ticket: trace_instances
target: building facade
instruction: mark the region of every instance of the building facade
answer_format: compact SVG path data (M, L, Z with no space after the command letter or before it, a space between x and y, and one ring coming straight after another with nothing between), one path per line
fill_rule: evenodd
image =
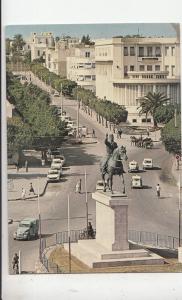
M128 111L128 121L131 123L139 123L152 122L151 116L147 121L144 116L139 117L137 108L140 102L140 99L146 95L149 91L154 92L160 92L166 94L166 96L170 98L172 103L180 103L180 42L175 38L120 38L118 37L107 40L97 40L95 46L96 76L96 94L99 98L108 100L125 106Z
M31 60L37 59L41 57L45 58L46 50L49 48L54 48L55 44L53 34L50 32L44 32L39 34L37 33L32 33L31 36L27 42L27 47L29 47L31 51Z
M95 82L96 78L95 73L95 50L93 46L80 45L80 46L75 47L74 52L74 54L68 57L67 58L67 78L76 82L77 82L78 86L88 89L94 92L95 92Z
M75 45L79 44L79 39L75 38L69 38L65 39L61 39L58 41L56 42L55 40L55 48L47 48L46 50L45 61L45 65L49 70L49 71L53 72L58 75L65 77L67 76L67 62L66 58L74 54L74 49Z

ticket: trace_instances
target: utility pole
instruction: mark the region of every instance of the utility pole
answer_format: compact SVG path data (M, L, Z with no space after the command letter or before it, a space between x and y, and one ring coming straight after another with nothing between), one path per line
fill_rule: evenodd
M77 139L79 136L79 106L78 93L78 89L77 91Z
M87 235L88 237L88 204L87 189L87 179L86 168L85 170L85 195L86 209L86 221Z
M69 273L71 273L71 247L70 232L70 203L69 199L70 201L69 197L69 193L68 195L68 236L69 250Z
M41 262L42 251L41 250L42 247L40 246L42 246L41 243L42 245L41 240L41 220L40 205L40 198L39 183L39 177L38 180L38 209L39 223L39 258Z

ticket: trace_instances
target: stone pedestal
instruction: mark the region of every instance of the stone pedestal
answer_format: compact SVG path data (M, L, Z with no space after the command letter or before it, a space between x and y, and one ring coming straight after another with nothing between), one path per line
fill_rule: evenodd
M116 192L112 194L109 192L105 193L101 191L98 191L92 194L92 198L96 201L96 241L111 251L120 250L129 250L128 237L128 200L127 195Z
M147 264L147 265L154 264L164 264L164 259L158 255L143 249L136 249L130 250L128 240L128 205L129 201L127 195L116 192L112 194L108 192L97 191L91 195L96 202L96 239L88 240L80 240L76 243L71 243L71 253L85 264L92 268L115 267L119 266ZM67 251L68 249L68 244L63 245Z

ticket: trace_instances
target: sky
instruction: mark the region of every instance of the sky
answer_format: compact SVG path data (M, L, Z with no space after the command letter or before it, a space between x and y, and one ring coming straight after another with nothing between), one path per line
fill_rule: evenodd
M175 37L176 35L175 31L170 23L115 23L111 24L107 23L108 24L63 24L53 25L49 24L45 25L11 25L6 27L6 37L12 38L16 34L22 34L24 38L28 38L33 31L37 33L42 32L52 32L56 36L69 35L73 37L82 37L82 35L89 34L91 38L110 38L117 35L138 34L138 33L144 36L154 36Z

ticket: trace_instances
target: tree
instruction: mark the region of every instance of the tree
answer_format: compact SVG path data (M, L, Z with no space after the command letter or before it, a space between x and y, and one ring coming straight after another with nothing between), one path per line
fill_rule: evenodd
M174 117L174 113L175 109L174 105L170 104L168 105L164 105L160 107L159 107L156 109L154 117L157 122L160 123L166 124L167 123Z
M83 35L81 41L82 44L89 45L94 45L94 42L92 42L89 35L87 33L87 36Z
M161 138L166 150L170 153L179 154L181 155L181 115L180 113L177 117L177 127L175 127L175 123L174 118L169 121L162 130L161 133Z
M14 36L12 44L12 49L13 53L16 52L18 52L24 48L22 47L26 44L24 40L23 39L22 35L20 34L18 34Z
M27 51L24 56L24 63L26 64L30 64L31 62L31 51Z
M145 114L147 119L147 115L150 113L152 115L154 123L154 127L157 127L157 121L155 117L156 111L158 108L162 107L164 103L168 102L170 99L171 98L167 98L166 95L159 92L154 93L150 92L145 96L145 97L140 100L140 106L137 108L140 109L139 114L140 115Z

